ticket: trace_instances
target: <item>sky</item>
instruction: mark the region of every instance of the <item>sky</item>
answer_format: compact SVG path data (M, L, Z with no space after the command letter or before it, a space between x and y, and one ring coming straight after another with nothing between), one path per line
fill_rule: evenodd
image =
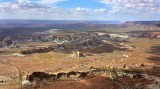
M0 0L0 19L28 19L47 20L96 20L115 21L129 21L156 20L160 20L160 0Z

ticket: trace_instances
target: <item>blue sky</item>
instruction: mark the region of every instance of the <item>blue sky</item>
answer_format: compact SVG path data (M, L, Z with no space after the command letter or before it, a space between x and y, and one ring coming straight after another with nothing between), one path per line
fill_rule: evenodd
M160 20L160 0L0 0L0 19L34 19L53 20L101 20L124 21L143 20Z
M66 1L63 1L59 3L57 3L57 6L65 8L74 8L78 7L89 8L95 9L100 8L104 8L107 6L105 4L101 3L97 3L97 1L95 0L70 0Z

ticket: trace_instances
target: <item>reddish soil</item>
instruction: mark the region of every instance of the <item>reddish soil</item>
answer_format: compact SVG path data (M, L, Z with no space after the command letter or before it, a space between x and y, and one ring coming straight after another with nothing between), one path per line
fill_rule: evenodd
M106 88L111 89L121 89L121 86L120 86L110 79L106 77L102 76L93 76L95 77L91 77L83 80L77 81L55 81L51 83L40 88L41 89L108 89Z
M0 56L0 59L3 60L7 61L15 65L21 69L23 77L25 80L25 76L32 73L32 72L39 71L50 73L53 73L61 71L79 70L80 71L86 70L92 66L96 68L110 67L111 68L124 69L124 63L126 66L125 70L126 69L137 69L143 71L144 71L149 74L153 74L157 76L160 76L160 50L159 52L160 41L159 39L155 39L137 38L131 38L133 39L129 39L130 43L126 43L129 45L133 45L137 47L128 51L120 52L106 53L98 54L94 54L91 56L80 58L75 57L71 57L69 54L57 53L52 52L44 54L35 54L27 55L24 57L17 57L12 55L4 56ZM41 87L40 89L121 89L121 87L110 79L106 77L102 76L95 76L97 77L88 78L83 80L77 81L55 81L51 82L46 85ZM18 73L16 69L10 66L2 64L0 64L0 75L3 76L15 76L16 80L18 77ZM0 89L17 89L18 84L17 81L13 81L14 83L9 85L3 86L0 85ZM125 81L129 83L126 86L129 84L129 86L134 83L131 81L127 80ZM143 78L142 80L135 80L135 82L143 82ZM125 54L129 56L130 57L125 57L121 55ZM143 64L144 66L141 65Z

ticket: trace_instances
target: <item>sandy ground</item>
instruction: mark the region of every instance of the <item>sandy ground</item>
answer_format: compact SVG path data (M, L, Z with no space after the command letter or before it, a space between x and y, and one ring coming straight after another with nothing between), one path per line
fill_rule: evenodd
M134 48L128 51L124 51L122 52L116 51L112 53L93 54L90 56L79 58L75 57L70 54L66 54L53 52L37 54L27 55L23 57L19 57L11 55L4 56L0 56L0 59L7 62L12 64L18 67L22 74L24 80L25 76L30 74L35 71L40 71L50 73L54 73L62 71L67 71L76 70L80 71L87 70L91 67L101 68L106 67L121 69L123 69L126 64L126 68L139 69L146 71L147 73L156 74L157 74L158 77L160 73L160 71L157 70L160 69L160 40L158 39L135 38L133 38L129 39L130 43L125 43L129 45L133 45L137 48ZM120 88L116 88L119 86L113 82L106 77L102 76L97 76L97 77L86 79L79 81L56 81L46 86L41 87L41 89L92 89L122 89L119 87ZM8 66L7 64L0 63L0 75L9 77L13 79L14 77L14 79L13 83L9 84L0 85L0 89L17 89L18 87L18 72L16 68L12 66ZM141 66L143 63L144 67L142 69ZM157 69L152 69L155 67ZM126 55L128 56L123 56Z

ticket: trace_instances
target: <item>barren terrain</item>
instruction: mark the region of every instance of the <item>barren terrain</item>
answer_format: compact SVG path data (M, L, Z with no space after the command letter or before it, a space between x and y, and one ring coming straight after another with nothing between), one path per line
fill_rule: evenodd
M9 23L12 25L5 24L0 27L0 89L160 89L160 32L159 21L143 21L127 22L123 24L106 24L106 22L88 22L88 24L85 22L64 22L66 21L55 22L49 25L47 22L42 21L38 24L37 22L31 21L30 24L21 23ZM39 24L41 23L45 25Z
M159 72L160 66L160 48L160 43L159 39L137 38L131 38L128 43L123 43L126 45L133 45L136 47L126 51L115 51L112 53L101 53L97 54L89 53L83 53L90 56L82 57L78 58L72 54L68 54L56 52L38 53L26 55L24 57L20 57L12 55L8 55L0 56L0 60L6 61L20 68L21 72L23 76L23 80L25 79L26 75L30 75L32 73L36 71L50 73L50 74L55 73L61 72L76 71L85 71L90 70L91 67L98 68L107 68L121 70L130 70L130 71L134 70L141 71L149 75L153 75L159 77L160 77L160 70ZM80 88L87 89L119 89L117 88L122 89L118 86L122 86L120 85L116 85L114 84L115 82L111 80L109 76L107 75L98 75L100 76L91 77L83 80L77 81L67 81L63 80L59 81L55 80L54 82L50 82L45 85L44 85L39 89L75 89L73 88L80 89ZM9 85L7 84L0 86L0 89L14 89L18 88L18 71L14 68L5 64L1 64L0 70L0 74L1 76L12 77L16 77L14 78L13 78ZM139 81L144 81L142 80L129 80L121 79L122 83L127 82L126 86L131 86L130 82L137 81L136 83ZM147 82L146 80L147 84L151 84L151 82ZM14 85L16 84L17 86ZM152 88L155 89L157 88Z

